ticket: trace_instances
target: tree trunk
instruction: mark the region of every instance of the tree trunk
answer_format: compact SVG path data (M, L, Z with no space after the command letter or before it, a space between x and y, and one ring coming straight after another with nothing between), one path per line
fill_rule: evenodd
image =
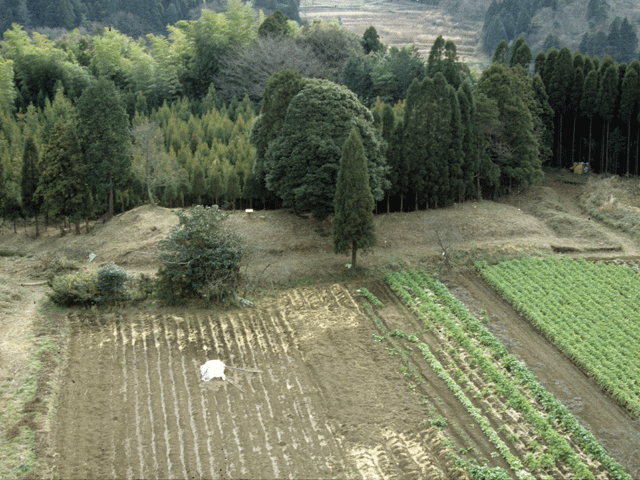
M605 147L604 149L606 134L605 136L606 130L606 125L603 125L602 134L601 150L600 155L600 161L601 173L605 173Z
M150 204L154 207L156 206L153 196L151 187L149 183L147 183L147 191Z
M558 167L562 167L562 140L563 118L564 114L561 114L559 120L558 142L558 149L557 153L558 157Z
M575 146L576 126L576 119L577 115L574 111L573 122L573 127L572 148L572 155L571 160L572 166L575 161Z
M352 256L351 267L354 271L356 267L356 258L357 248L354 241L354 243L352 245Z
M404 195L402 194L400 194L400 212L403 212L403 205Z
M86 234L89 234L90 232L89 218L88 215L85 219L86 230Z
M35 218L36 236L35 234L36 238L39 238L40 232L39 234L39 229L38 216L36 212L35 217Z
M418 193L416 190L415 195L415 205L414 210L417 211L418 211Z
M636 152L636 166L635 175L637 178L639 174L640 146L640 125L637 131Z
M631 143L630 145L631 131L631 121L629 121L628 126L627 148L626 167L627 172L626 173L628 177L630 174L630 149Z
M107 214L109 219L113 218L114 214L114 188L111 175L110 174L108 178L109 186L108 211Z
M589 139L588 158L588 163L591 163L591 155L592 135L592 117L590 117L589 130Z
M387 203L387 209L386 213L389 214L390 212L390 196L388 193L386 197Z

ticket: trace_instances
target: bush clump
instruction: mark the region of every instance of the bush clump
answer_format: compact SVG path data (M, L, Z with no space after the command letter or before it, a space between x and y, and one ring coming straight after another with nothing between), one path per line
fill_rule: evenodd
M240 263L244 250L244 245L239 235L228 227L226 220L228 216L215 205L211 207L198 206L177 212L179 224L173 228L169 236L160 241L160 259L162 265L158 273L157 297L172 305L188 298L204 298L208 301L221 300L226 297L234 297L240 276Z
M50 299L56 304L64 306L88 306L98 304L106 305L129 300L132 298L128 284L132 279L122 267L111 263L96 270L80 271L68 274L60 275L53 278L50 283L52 290L49 294Z

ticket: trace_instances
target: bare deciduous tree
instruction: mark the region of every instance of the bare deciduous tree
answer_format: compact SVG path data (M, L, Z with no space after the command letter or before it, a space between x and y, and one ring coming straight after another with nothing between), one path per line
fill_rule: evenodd
M326 67L314 53L310 45L304 45L289 37L277 37L269 36L259 38L249 47L244 46L233 49L223 60L220 71L214 82L218 94L225 99L229 99L235 96L241 99L246 93L254 101L260 101L262 97L267 81L273 74L286 69L297 71L305 78L326 78L328 73Z
M186 171L178 162L175 156L165 150L162 131L156 123L150 122L145 118L143 122L133 128L132 133L134 140L132 151L133 155L133 161L132 165L135 175L143 181L147 188L147 192L150 204L156 206L153 193L156 188L182 185L187 183L188 175Z

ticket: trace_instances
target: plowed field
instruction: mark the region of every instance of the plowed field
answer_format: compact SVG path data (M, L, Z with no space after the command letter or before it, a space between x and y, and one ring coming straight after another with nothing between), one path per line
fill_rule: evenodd
M441 452L438 430L423 425L425 415L416 395L407 389L394 361L381 344L371 340L375 327L344 286L330 285L292 290L262 302L258 308L223 312L194 311L91 316L72 313L68 365L61 392L56 439L57 473L60 478L445 478L458 478ZM241 389L220 379L201 382L199 366L209 359L220 359L230 366L262 370L258 374L226 369L227 378Z

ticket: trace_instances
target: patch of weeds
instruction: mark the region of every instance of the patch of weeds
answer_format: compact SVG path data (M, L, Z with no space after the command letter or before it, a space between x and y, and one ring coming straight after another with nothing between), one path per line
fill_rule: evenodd
M316 227L314 231L321 237L324 238L328 237L332 234L331 233L330 231L326 231L322 225L321 225L317 227Z
M372 334L373 341L378 342L382 342L384 339L385 338L381 335Z
M3 249L0 249L0 257L24 257L26 254L22 252L15 250L5 248L1 248Z
M284 254L286 250L282 249L272 249L268 250L268 252L269 255L276 256Z
M410 335L407 338L410 342L415 343L419 343L420 341L416 334L415 333Z
M439 429L441 429L447 426L447 419L441 415L438 414L428 420L429 425L433 426Z
M397 329L394 329L389 335L395 338L407 338L407 334L401 330Z

